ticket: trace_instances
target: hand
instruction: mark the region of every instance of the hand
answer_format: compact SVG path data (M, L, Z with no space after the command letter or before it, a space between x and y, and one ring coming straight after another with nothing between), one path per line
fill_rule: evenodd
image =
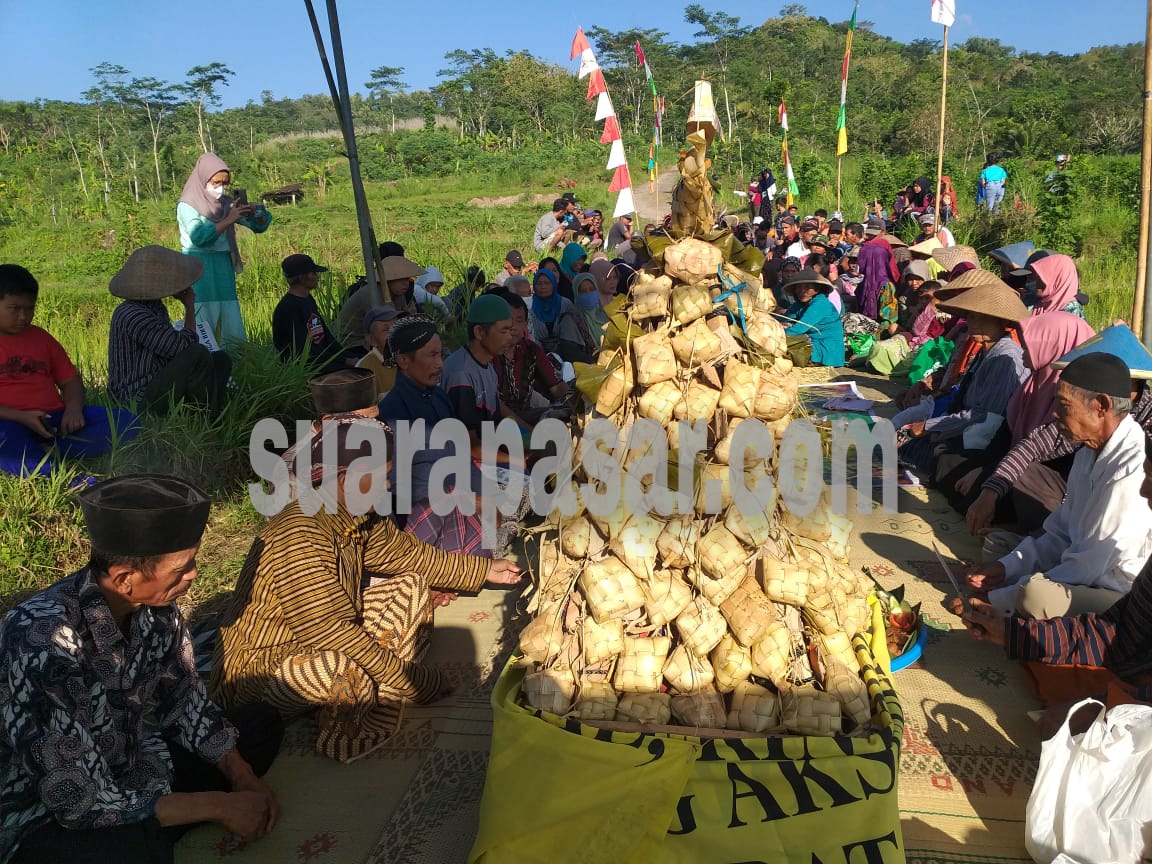
M1007 642L1005 619L989 603L972 597L969 608L962 616L965 626L973 638L984 641L989 641L1004 648Z
M970 587L977 591L986 592L1002 585L1006 577L1006 572L1003 564L997 561L978 565L973 565L965 569L963 575Z
M486 584L494 586L513 586L521 583L522 575L520 567L514 562L508 559L494 559L491 564L487 575Z
M531 274L535 274L538 270L539 266L538 262L528 262L523 269L525 273Z
M257 839L268 833L271 815L269 798L262 791L240 790L228 794L226 808L219 821L229 831L245 843Z
M458 592L444 591L433 589L430 591L431 601L433 608L446 607L459 597Z
M188 309L192 308L195 303L195 289L190 285L189 287L174 295L174 298L183 304Z
M980 468L974 468L959 479L955 485L955 489L962 496L968 496L978 480L982 472Z
M270 833L278 821L279 809L278 801L273 791L249 769L238 777L231 780L232 792L251 792L260 793L265 797L268 809L268 819L265 826L264 833Z
M47 421L50 416L48 412L30 410L17 412L13 418L18 422L40 437L47 439L55 438L55 435L47 425Z
M966 517L966 523L971 535L975 537L981 537L986 535L990 529L998 501L998 495L991 489L984 489L969 508Z
M60 425L60 430L61 434L67 436L81 429L85 426L85 421L82 407L74 407L72 408L66 408L62 417Z
M925 428L925 421L915 423L904 426L904 431L911 437L920 437L924 434Z

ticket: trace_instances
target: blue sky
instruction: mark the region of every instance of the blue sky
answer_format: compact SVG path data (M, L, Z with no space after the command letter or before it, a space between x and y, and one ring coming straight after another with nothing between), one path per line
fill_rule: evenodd
M302 0L241 0L237 2L192 4L138 0L0 0L0 28L5 48L0 53L0 99L76 99L93 83L88 69L105 60L125 66L134 74L181 82L189 67L220 61L237 73L224 95L226 105L241 105L270 89L277 97L326 92L326 87ZM657 25L677 41L689 41L694 27L682 22L683 0L661 4L582 5L439 0L399 3L394 0L340 0L340 12L350 86L361 90L370 69L381 65L402 66L410 89L433 86L445 52L457 48L525 49L554 62L569 65L568 50L577 25L625 28L653 26L653 8L667 9L667 17ZM951 37L956 41L984 35L1029 51L1074 53L1097 45L1143 41L1146 5L1136 0L1114 0L1094 14L1089 4L1060 0L957 0L958 20ZM942 28L929 22L930 0L861 0L860 19L875 21L875 31L903 41L940 37ZM781 9L781 0L764 3L703 2L704 7L740 16L745 24L758 24ZM851 0L807 2L808 12L841 22L851 15ZM314 0L322 16L325 0Z

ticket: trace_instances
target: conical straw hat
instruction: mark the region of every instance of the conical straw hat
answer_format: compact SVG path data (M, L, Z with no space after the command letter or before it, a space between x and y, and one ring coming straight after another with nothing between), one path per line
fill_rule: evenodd
M941 310L962 315L975 313L1010 322L1017 322L1029 317L1029 312L1016 292L990 271L976 269L967 271L948 285L948 293L953 296L939 304Z
M1152 353L1141 343L1132 330L1123 324L1116 324L1101 331L1052 363L1053 369L1063 369L1074 360L1089 353L1109 353L1121 359L1128 365L1132 379L1152 380Z
M117 274L110 279L109 290L113 296L131 300L155 300L173 296L190 287L202 277L204 270L204 263L196 256L183 254L159 245L149 245L134 251Z
M909 251L915 255L919 255L928 258L933 257L933 252L937 249L943 248L941 241L934 236L910 247Z
M978 253L973 247L964 245L938 248L932 252L932 257L950 273L958 264L968 262L979 268L980 264Z

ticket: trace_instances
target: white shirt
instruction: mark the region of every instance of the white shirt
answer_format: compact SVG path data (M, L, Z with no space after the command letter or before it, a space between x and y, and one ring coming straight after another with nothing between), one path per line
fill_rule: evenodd
M810 249L800 240L796 240L786 249L785 257L794 257L804 262L810 254Z
M1025 538L1014 551L999 560L1005 567L1007 582L1014 583L1035 573L1042 573L1051 581L1127 592L1152 553L1152 512L1139 493L1144 480L1145 430L1128 415L1099 452L1083 446L1077 453L1069 476L1065 500L1045 521L1043 535Z

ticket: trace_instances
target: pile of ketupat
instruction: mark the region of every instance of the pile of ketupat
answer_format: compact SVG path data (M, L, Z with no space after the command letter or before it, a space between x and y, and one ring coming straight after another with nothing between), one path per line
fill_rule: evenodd
M522 696L534 708L586 722L612 721L713 730L810 735L870 734L872 709L851 639L870 626L869 581L847 567L851 520L832 514L824 481L817 506L806 517L792 514L775 493L781 437L797 408L797 386L782 326L771 316L776 302L755 277L725 263L720 249L702 240L687 239L666 248L659 264L642 273L622 308L613 310L598 366L578 370L578 386L591 407L581 423L605 416L621 430L620 444L602 457L616 459L625 472L647 453L624 446L630 428L643 417L667 429L669 464L679 461L680 420L707 423L708 449L697 456L687 507L669 516L631 511L623 502L608 516L595 516L582 502L570 518L554 513L542 533L538 590L528 609L533 618L520 635L521 663L527 667ZM772 454L743 446L745 487L758 492L757 482L771 475L774 491L761 494L762 509L749 516L734 504L729 480L734 430L748 419L762 421L772 432ZM722 514L707 506L707 480L719 481ZM796 453L796 476L806 478L805 457ZM642 489L651 492L655 474L643 476ZM588 471L577 467L574 481L588 482ZM578 429L573 448L579 454L582 436Z

